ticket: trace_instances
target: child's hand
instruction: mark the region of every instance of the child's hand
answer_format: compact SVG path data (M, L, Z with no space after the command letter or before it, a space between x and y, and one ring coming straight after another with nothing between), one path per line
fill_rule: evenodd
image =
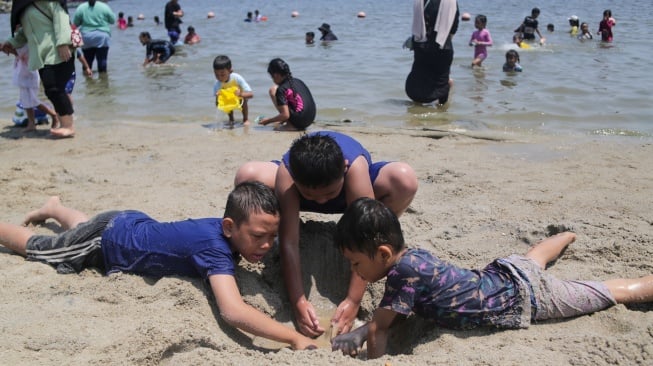
M469 44L469 46L476 46L476 42L472 41L470 41Z
M264 125L268 124L268 123L264 117L265 116L261 116L263 115L256 117L255 121L257 124Z
M360 306L360 304L353 301L347 298L338 305L338 307L331 320L332 328L333 326L335 331L334 335L337 335L341 333L346 333L350 331L353 325Z
M347 354L351 356L354 356L358 354L359 349L361 349L363 344L367 338L367 326L362 326L348 333L342 334L337 336L333 339L331 343L332 347L332 351L341 350L343 354Z
M313 350L318 348L317 343L312 339L302 335L299 335L298 339L294 340L291 344L291 348L294 350Z

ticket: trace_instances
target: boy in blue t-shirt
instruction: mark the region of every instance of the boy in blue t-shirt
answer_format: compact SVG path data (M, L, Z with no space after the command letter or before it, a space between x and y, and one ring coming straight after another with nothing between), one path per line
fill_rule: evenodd
M458 329L470 329L481 326L512 329L528 327L532 321L573 317L598 311L620 303L653 302L653 275L632 279L614 279L602 282L559 280L545 271L547 264L557 259L576 238L575 233L563 232L547 238L532 247L525 256L514 255L496 260L480 270L465 269L441 260L426 250L406 248L399 221L392 211L379 201L362 197L351 204L338 222L335 243L351 263L352 270L365 280L375 282L385 278L385 292L370 322L348 333L335 337L332 341L332 349L355 355L366 340L368 358L376 358L385 354L389 329L393 322L412 314L434 321L437 326Z
M76 273L87 267L96 267L108 273L123 272L156 277L171 275L194 277L200 277L208 281L223 319L230 325L253 334L291 345L293 349L304 349L317 347L314 341L279 323L244 302L238 290L234 275L237 260L241 257L252 263L259 262L271 248L277 233L279 221L279 203L272 190L259 182L239 184L229 195L223 218L190 219L172 222L159 222L138 211L108 211L89 219L84 213L64 206L58 197L51 197L40 209L30 212L25 218L22 226L0 223L0 244L29 259L44 262L56 267L58 273ZM25 226L31 223L42 222L50 218L56 219L65 231L57 235L37 235Z

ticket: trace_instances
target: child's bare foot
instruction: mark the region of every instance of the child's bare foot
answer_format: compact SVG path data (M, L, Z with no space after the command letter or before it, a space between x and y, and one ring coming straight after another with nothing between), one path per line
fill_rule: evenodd
M250 125L250 121L248 119L243 121L243 126L248 126Z
M53 216L51 214L55 207L61 206L61 199L57 196L51 196L46 202L40 209L35 210L28 213L23 220L22 225L27 226L30 224L34 224L41 223Z
M60 125L60 121L57 115L52 115L52 123L51 128L54 129L59 128L61 124Z

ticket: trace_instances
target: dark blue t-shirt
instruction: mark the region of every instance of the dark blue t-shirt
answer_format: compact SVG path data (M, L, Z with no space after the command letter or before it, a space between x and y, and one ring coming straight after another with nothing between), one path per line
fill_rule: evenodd
M364 157L370 167L371 173L371 182L373 183L378 173L376 170L372 171L373 166L370 153L356 140L351 137L341 133L330 131L321 131L308 134L313 135L317 134L322 135L329 136L334 139L342 151L344 159L347 160L346 170L360 155ZM301 211L306 211L324 213L330 214L335 213L343 213L347 206L344 186L338 197L322 204L301 197L300 208ZM293 177L293 173L290 166L290 152L288 151L282 156L282 161L288 170L289 174Z
M138 211L123 211L108 224L102 236L102 248L107 274L120 271L155 277L174 275L206 278L211 275L220 274L234 275L235 257L230 248L229 243L222 230L222 219L216 218L191 219L174 222L159 222Z

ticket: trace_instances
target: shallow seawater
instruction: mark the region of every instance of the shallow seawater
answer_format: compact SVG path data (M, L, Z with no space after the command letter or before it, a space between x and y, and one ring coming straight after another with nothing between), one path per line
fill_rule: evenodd
M412 103L406 96L403 84L412 64L412 54L401 46L410 33L412 2L379 0L308 2L298 0L258 4L260 12L269 18L265 23L243 23L246 12L255 10L255 5L238 1L181 0L180 4L185 11L183 29L192 24L203 39L197 46L180 46L177 53L167 65L143 68L144 49L137 40L140 31L148 31L156 38L167 38L163 26L154 24L153 15L163 18L163 2L155 0L110 0L109 4L116 13L122 11L128 16L144 15L146 20L135 20L135 27L122 31L114 28L107 75L90 79L79 76L74 93L77 125L83 128L114 121L185 122L200 126L224 121L227 117L215 108L212 86L214 82L212 60L220 53L232 57L234 71L244 76L254 89L255 97L250 102L250 119L275 113L267 94L271 81L266 71L270 58L281 57L288 62L295 77L302 79L310 88L318 104L318 122L370 128L441 128L462 131L488 131L499 134L510 133L624 137L638 141L653 136L653 111L649 89L653 82L650 65L650 48L641 40L653 27L653 18L639 16L653 11L652 2L618 3L602 0L583 5L559 0L541 4L540 28L547 39L545 46L519 51L524 72L512 74L501 72L505 52L511 48L512 31L530 11L533 4L510 0L492 6L481 0L459 1L461 12L486 15L494 43L481 69L470 68L473 51L467 44L473 30L473 21L462 22L454 39L455 55L452 71L454 86L449 104L443 108ZM596 40L583 43L569 36L567 19L572 13L588 23L595 33L605 8L610 8L617 20L614 42L607 46ZM13 58L0 55L0 66L7 76L0 79L0 120L9 125L19 93L10 81ZM323 22L328 22L341 40L327 45L304 45L304 33L316 29ZM1 38L9 37L9 15L1 14L0 20ZM552 34L545 31L546 23L553 23L557 29ZM206 18L208 11L215 12L216 18ZM365 19L355 16L361 11L367 13ZM291 11L298 11L300 15L292 19Z

